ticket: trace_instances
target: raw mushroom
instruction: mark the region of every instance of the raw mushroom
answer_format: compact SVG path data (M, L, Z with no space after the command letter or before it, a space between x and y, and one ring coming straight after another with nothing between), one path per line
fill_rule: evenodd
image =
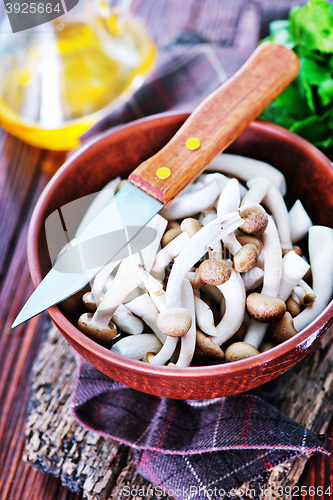
M111 350L116 353L134 359L141 360L147 352L151 352L156 353L161 349L162 345L158 338L153 334L144 333L140 335L122 338L111 347Z
M244 285L240 274L231 269L231 275L229 280L222 284L216 286L224 296L225 310L222 319L216 326L217 334L212 340L218 345L221 345L234 335L239 329L243 321L245 310L245 301L246 295Z
M203 332L211 336L214 336L218 333L214 324L214 318L213 313L211 309L206 302L201 299L201 298L196 295L194 290L194 301L195 307L196 323L198 327Z
M105 328L109 324L116 309L126 298L130 292L136 288L141 282L141 278L138 272L138 266L142 258L149 271L153 263L156 253L158 247L167 223L162 217L156 215L147 226L154 228L157 233L155 240L148 246L141 245L141 256L137 253L123 259L116 274L114 281L104 296L96 311L90 321L94 325L99 328ZM141 236L139 232L135 237L136 242L140 241Z
M256 236L264 233L268 224L268 217L266 212L260 204L254 203L248 203L241 206L238 212L243 221L239 227L241 231L247 234Z
M282 317L282 318L275 322L270 326L270 334L274 342L278 344L290 339L297 333L297 331L294 326L293 321L291 314L287 311Z
M246 305L247 311L252 318L259 322L266 323L270 322L275 321L283 316L286 311L286 306L285 302L279 299L270 296L263 293L251 293L246 300Z
M235 230L242 221L237 213L232 213L216 219L207 225L201 228L189 241L175 259L173 266L170 273L166 289L166 305L168 309L171 308L179 307L183 282L187 274L194 264L200 260L207 251L209 246L214 246L221 237Z
M312 226L309 230L309 257L312 271L313 281L313 291L316 296L316 300L302 311L299 315L294 318L294 325L296 330L299 331L305 327L319 315L331 300L333 292L333 229L322 226Z
M175 238L168 244L157 253L155 260L152 267L151 272L153 276L162 279L164 279L165 269L170 263L180 252L184 247L189 240L189 236L185 231Z

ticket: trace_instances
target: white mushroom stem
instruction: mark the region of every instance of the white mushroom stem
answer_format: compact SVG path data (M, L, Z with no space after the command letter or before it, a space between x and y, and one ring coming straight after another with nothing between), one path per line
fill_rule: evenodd
M91 296L98 306L102 299L102 295L107 282L109 277L115 268L116 268L120 261L118 260L113 262L111 262L104 266L99 273L95 276L91 292Z
M162 209L160 214L168 220L178 219L188 217L202 211L210 206L215 199L219 196L222 187L222 183L217 181L217 177L201 188L193 191L188 192L178 197L168 206ZM220 178L224 185L224 175L218 178Z
M269 178L273 184L277 186L283 196L286 194L286 184L285 179L282 173L268 163L248 158L242 156L223 153L215 158L211 164L206 169L206 171L214 170L220 172L236 177L245 181L247 181L251 178L261 176Z
M196 342L196 329L194 296L192 287L190 283L185 279L183 284L182 293L182 307L187 309L190 313L192 318L192 324L189 330L186 334L181 337L181 343L179 356L175 366L182 367L189 366L192 360L194 354Z
M309 258L312 271L313 291L316 296L316 300L309 306L304 309L299 315L294 318L294 325L296 330L300 331L318 316L324 309L332 298L333 290L333 229L322 226L312 226L309 230Z
M196 318L196 323L198 328L205 333L211 336L214 336L218 333L214 324L214 318L213 313L210 307L198 296L194 295L195 312Z
M210 207L205 211L203 211L200 215L198 219L203 225L207 225L209 223L217 217L217 213L215 207Z
M163 284L152 276L144 269L142 265L138 265L138 273L142 280L147 291L155 305L160 312L166 309L165 302L165 292L163 288Z
M239 183L237 179L234 178L229 180L222 192L218 200L217 207L217 217L221 217L225 214L235 211L239 208L241 196L240 193ZM222 240L224 245L229 251L233 255L238 252L241 248L241 244L237 241L234 231L224 237Z
M282 262L282 277L277 298L286 301L292 292L292 291L311 266L302 258L293 251L290 251L283 257Z
M148 271L150 270L155 258L157 250L166 227L167 221L158 215L157 215L146 225L155 229L157 234L155 239L151 244L145 247L143 241L140 246L140 241L142 237L140 232L135 237L135 244L138 248L142 247L141 254L136 253L122 260L111 286L105 294L92 319L92 323L98 325L103 324L108 324L118 306L124 301L131 291L135 289L142 281L138 271L138 265L143 263Z
M93 220L98 214L109 202L113 198L120 180L121 180L119 176L109 182L95 197L89 207L81 221L76 231L75 237L78 237ZM93 195L87 195L92 197Z
M239 273L232 269L230 279L221 285L217 285L217 288L222 292L225 303L225 310L222 319L216 327L217 335L212 339L217 345L221 345L235 334L242 324L245 311L245 303L246 295L244 285L241 277Z
M305 210L300 200L296 200L293 206L289 212L289 222L292 242L295 243L299 241L307 234L309 230L312 225L312 221Z
M141 334L144 328L143 322L137 317L124 305L120 304L114 313L112 319L113 323L115 323L118 328L123 331L134 335Z
M156 355L157 356L152 356L148 359L150 364L159 365L165 365L170 359L174 353L175 350L179 339L179 337L175 337L167 336L166 340L163 346ZM149 350L145 351L149 353Z
M146 353L149 352L157 353L161 349L162 345L158 338L153 334L147 334L145 333L140 335L127 337L121 339L112 346L111 349L112 351L127 357L134 359L141 360Z
M245 289L247 291L253 290L262 284L264 275L264 270L259 267L254 267L253 269L249 271L242 274L241 277L242 277Z
M275 223L271 216L268 216L268 225L262 236L264 259L264 270L263 285L261 293L273 297L277 297L279 290L282 277L282 254L279 236ZM260 323L252 318L243 341L252 345L258 349L264 337L269 325L268 323Z
M131 312L142 319L152 330L162 343L165 343L167 336L157 327L157 319L159 312L148 293L146 293L138 297L127 303L126 306Z
M209 246L215 246L218 240L238 228L242 221L238 213L231 213L215 220L200 229L189 241L184 247L180 253L176 258L170 273L166 289L166 303L167 309L180 307L182 286L186 275L195 263L199 261L203 255L207 252Z
M175 238L157 253L152 267L151 272L155 277L159 277L162 275L164 275L165 269L170 263L181 251L190 239L185 230L184 232Z
M248 188L249 188L247 192L243 198L241 204L243 205L247 203L252 203L252 202L260 204L266 195L269 189L272 185L272 182L268 178L262 177L257 177L250 179L247 183Z

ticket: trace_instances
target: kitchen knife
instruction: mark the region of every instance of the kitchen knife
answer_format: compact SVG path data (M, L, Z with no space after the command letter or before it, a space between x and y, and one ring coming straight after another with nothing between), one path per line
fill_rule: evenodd
M189 117L168 144L155 155L141 164L130 174L128 182L80 235L48 273L31 296L13 323L13 328L52 306L59 303L83 288L109 261L125 252L127 244L165 205L169 203L190 183L197 178L207 165L233 141L291 82L297 75L300 67L298 58L291 50L272 42L266 42L260 45L237 73L202 102ZM113 244L102 254L98 242L101 235L116 234L113 222L121 220L124 231L125 237L112 238ZM79 258L81 266L73 265L73 272L68 263L76 264Z

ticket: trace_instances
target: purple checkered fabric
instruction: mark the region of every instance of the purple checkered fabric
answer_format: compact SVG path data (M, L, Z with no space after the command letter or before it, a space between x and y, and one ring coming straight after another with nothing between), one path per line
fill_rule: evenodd
M134 391L112 380L81 360L81 369L73 405L76 418L90 428L132 447L135 451L137 468L140 474L175 497L200 499L205 497L216 498L246 482L261 476L273 467L291 458L307 452L325 452L321 439L288 418L260 397L253 393L207 401L180 401L164 399ZM169 44L161 53L155 70L142 87L122 106L83 135L83 142L107 129L145 116L170 110L190 111L209 94L234 74L254 49L269 20L285 17L294 0L284 0L273 5L271 0L239 0L232 2L221 0L203 0L199 7L209 20L208 24L196 19L197 33L187 32L180 35L175 43ZM146 14L153 12L156 6L151 0L145 0ZM223 26L219 37L218 22Z
M216 491L212 498L220 496L223 489L226 493L246 482L263 475L273 467L293 457L309 452L325 452L322 439L292 420L254 393L202 401L184 401L167 399L141 393L116 382L101 373L84 360L80 360L80 375L73 403L73 409L77 419L87 427L132 447L135 451L137 469L140 474L176 497L200 499L208 496L206 492Z

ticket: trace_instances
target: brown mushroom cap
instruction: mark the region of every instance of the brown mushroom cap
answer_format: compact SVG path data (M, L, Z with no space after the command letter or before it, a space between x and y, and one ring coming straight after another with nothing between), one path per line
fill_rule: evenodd
M268 224L268 217L266 212L262 206L258 204L254 203L249 203L240 207L238 211L240 216L244 221L239 227L239 229L247 234L253 235L257 235L262 234L265 230Z
M316 299L317 298L315 294L311 292L309 292L304 295L303 300L304 305L307 306L311 305Z
M92 292L88 292L83 295L82 300L86 308L91 312L95 312L97 308L97 304L96 303L93 299L91 293Z
M286 302L287 311L291 314L292 317L294 317L298 315L301 311L300 305L298 304L296 300L291 297L289 297Z
M234 255L233 260L233 268L238 272L247 272L254 268L258 260L259 255L258 251L257 246L251 243L247 243Z
M221 259L205 259L200 265L198 269L200 277L204 282L210 285L220 285L226 282L230 278L231 274L231 268L227 262Z
M183 308L174 308L172 309L168 309L160 313L157 318L157 326L165 335L173 337L180 337L186 334L189 330L192 324L192 320L191 313L187 309Z
M115 338L117 334L117 328L112 321L110 321L108 327L102 328L98 327L91 322L93 315L92 313L85 313L81 315L78 321L78 327L80 331L81 331L93 340L101 344L106 344Z
M276 320L282 317L286 311L286 304L281 300L262 293L251 293L246 300L246 306L248 312L252 318L259 322L271 322Z
M218 345L213 342L212 338L211 338L204 334L201 330L197 329L196 332L196 339L195 356L199 357L210 358L217 361L222 361L224 358L224 353L222 349Z
M260 351L250 344L243 342L237 342L232 344L226 349L225 354L225 362L231 362L236 361L257 355Z
M251 243L254 244L257 248L259 256L262 250L263 246L262 242L258 237L249 235L248 234L244 234L242 235L238 235L236 238L241 245L243 246Z
M194 234L200 230L203 226L201 222L196 219L192 218L186 218L182 221L181 225L181 229L182 231L186 231L189 237L192 238Z
M176 237L180 234L182 233L182 231L179 225L177 226L172 228L166 231L163 236L161 242L161 246L164 247L169 243Z
M286 312L281 319L273 323L270 327L270 334L274 342L278 343L278 344L283 342L293 337L297 332L294 326L292 317L290 313Z

